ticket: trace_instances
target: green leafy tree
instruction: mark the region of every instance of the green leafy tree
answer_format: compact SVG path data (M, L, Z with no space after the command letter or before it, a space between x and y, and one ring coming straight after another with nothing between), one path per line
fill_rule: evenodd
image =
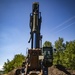
M5 61L3 68L4 68L4 72L7 73L14 69L22 66L22 62L25 61L25 56L21 54L16 54L13 59L14 60L9 61L8 58L6 63Z
M63 64L64 53L65 45L63 42L64 41L62 37L61 39L59 36L59 39L55 41L55 45L56 51L54 54L54 63L57 64Z
M18 55L15 55L13 60L14 64L14 66L15 68L21 66L23 61L25 61L25 56L21 54L16 54Z
M45 41L45 44L44 42L43 47L52 47L52 43L49 41Z
M66 44L65 56L64 60L65 58L65 66L72 69L75 69L75 41L71 41Z

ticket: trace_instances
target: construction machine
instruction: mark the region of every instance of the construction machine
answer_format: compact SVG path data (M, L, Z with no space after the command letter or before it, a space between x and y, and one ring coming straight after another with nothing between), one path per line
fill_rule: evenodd
M42 51L40 45L41 47L42 35L40 33L41 25L42 17L41 16L41 12L39 12L39 3L38 2L34 2L32 6L32 13L30 13L30 30L31 28L30 33L30 38L28 42L30 43L31 41L31 49L28 50L28 61L30 66L26 69L29 71L31 71L29 73L32 71L34 71L35 75L37 72L38 74L41 69L41 60L39 60L39 56L43 55L42 54ZM34 72L32 72L32 73L33 73Z
M26 54L28 54L26 60L26 62L23 62L23 66L25 66L25 74L28 75L40 75L38 74L43 75L48 75L48 73L46 74L44 73L45 69L44 71L43 67L46 68L47 68L53 64L53 48L51 47L43 47L42 49L42 36L40 32L41 30L41 23L42 21L41 12L39 12L39 3L38 2L34 2L32 6L32 13L30 13L30 25L29 23L30 27L30 38L28 42L29 43L31 43L31 49L28 49L28 53Z
M43 47L42 49L42 36L40 32L41 30L41 23L42 21L41 12L39 12L39 3L38 2L34 2L32 6L32 13L30 13L30 38L28 42L30 43L31 41L31 49L28 49L27 61L28 61L29 66L26 67L26 69L27 73L25 74L33 75L37 75L42 74L40 75L45 75L43 71L44 71L42 67L42 66L47 67L51 66L53 62L53 51L52 47Z

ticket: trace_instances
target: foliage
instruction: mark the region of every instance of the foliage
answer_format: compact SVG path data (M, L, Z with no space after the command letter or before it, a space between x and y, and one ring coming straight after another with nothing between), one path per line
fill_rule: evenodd
M75 41L71 41L66 45L66 49L64 53L65 53L65 59L64 57L65 61L66 67L68 67L72 69L75 69Z
M25 56L21 54L16 54L13 59L12 61L11 59L11 61L7 59L7 62L5 62L3 68L4 68L4 72L7 73L16 68L21 66L23 61L25 61Z
M66 67L71 69L75 69L75 40L73 41L69 41L71 42L66 41L66 43L62 43L64 42L64 39L59 37L59 39L55 41L55 46L56 50L54 51L53 52L53 56L54 60L53 58L53 64L57 65L58 64L64 65ZM7 62L5 62L3 68L4 68L4 72L7 73L14 69L15 68L20 67L21 66L23 61L25 61L25 56L21 54L18 54L14 56L13 60L11 60L11 61L7 59ZM52 47L52 43L48 41L46 41L43 45L43 47Z
M43 43L43 47L52 47L52 43L48 41L45 41L44 45Z
M59 37L59 39L55 41L55 45L56 51L54 58L54 60L56 63L57 64L62 64L64 62L62 61L63 59L64 52L65 46L64 42L63 44L64 39Z
M60 64L61 64L68 68L73 69L75 69L75 41L72 41L68 42L67 40L66 44L64 44L62 38L59 38L55 43L55 45L57 52L53 53L57 55L55 57L54 55L54 60L57 60L53 62L56 64ZM57 63L58 59L60 61Z
M75 40L71 41L66 41L66 43L64 43L64 39L59 37L58 40L55 41L55 46L56 50L54 51L53 52L53 64L55 65L60 64L66 67L66 68L75 69ZM43 46L47 46L45 47L49 46L47 47L52 46L51 41L49 45L49 41L46 41Z

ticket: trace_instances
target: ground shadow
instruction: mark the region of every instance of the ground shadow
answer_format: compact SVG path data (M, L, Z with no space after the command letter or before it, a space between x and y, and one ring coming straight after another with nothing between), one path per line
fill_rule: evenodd
M62 71L68 75L71 75L71 73L67 71L65 67L61 65L55 65L56 67L57 68Z

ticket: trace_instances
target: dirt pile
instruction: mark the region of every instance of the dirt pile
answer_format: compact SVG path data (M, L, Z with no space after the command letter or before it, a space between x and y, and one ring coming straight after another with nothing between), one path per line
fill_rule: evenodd
M69 70L64 67L65 66L59 65L55 65L54 67L54 65L48 68L48 75L75 75L75 70ZM15 73L16 69L13 70L6 75L15 75Z
M56 66L52 66L48 68L48 75L75 75L75 71L69 70L67 70L64 66L60 65L54 65Z
M9 72L7 75L16 75L20 74L21 67L19 67Z
M15 73L16 69L13 70L6 75L15 75Z

